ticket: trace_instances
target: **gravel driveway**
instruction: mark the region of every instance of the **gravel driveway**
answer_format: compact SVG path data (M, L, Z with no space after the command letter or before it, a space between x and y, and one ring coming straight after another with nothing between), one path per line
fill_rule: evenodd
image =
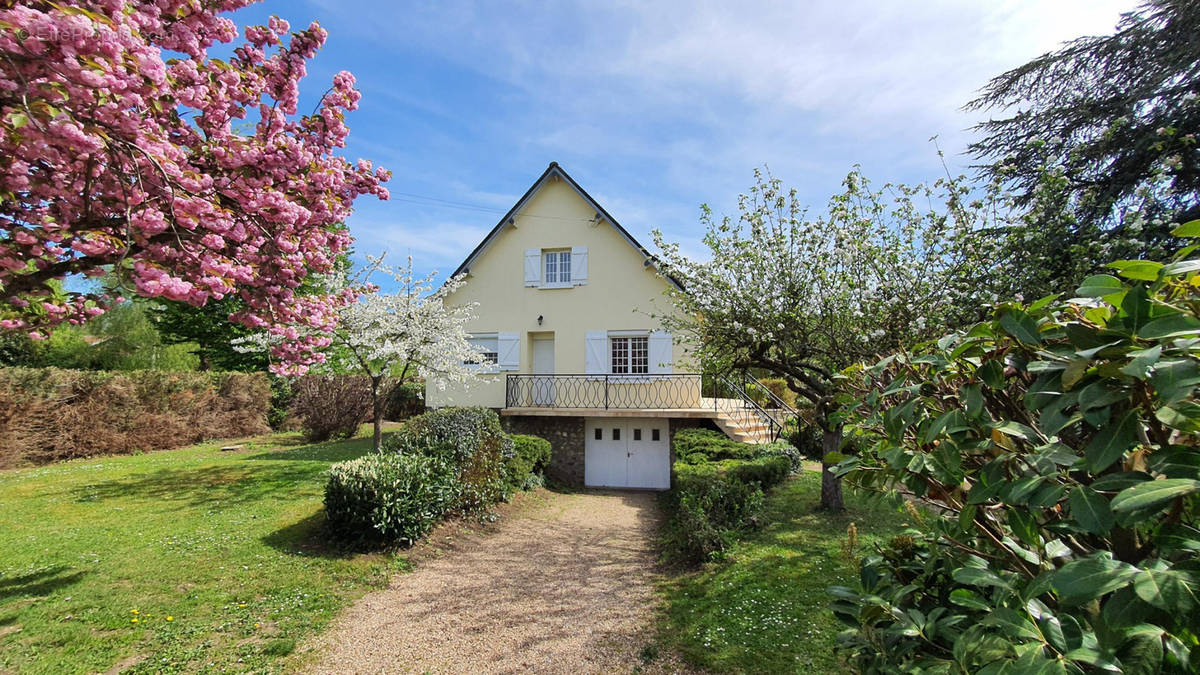
M505 518L490 534L473 535L442 556L419 563L413 572L396 577L389 589L369 594L347 611L336 627L315 646L324 659L310 670L315 673L431 672L435 673L582 672L629 672L639 665L643 672L679 672L679 662L664 653L644 663L643 648L654 640L653 620L656 607L653 539L660 515L653 493L593 493L563 494L541 491L539 501Z

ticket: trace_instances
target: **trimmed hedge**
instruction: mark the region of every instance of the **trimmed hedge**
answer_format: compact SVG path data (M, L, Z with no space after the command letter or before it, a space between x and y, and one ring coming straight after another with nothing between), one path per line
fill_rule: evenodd
M267 413L270 407L270 389L266 374L252 373L145 371L81 371L50 368L0 368L0 469L86 457L168 449L212 439L248 436L268 432Z
M688 428L677 431L674 436L673 445L677 462L693 465L729 459L751 459L754 455L756 446L735 441L730 439L722 433L708 429Z
M665 495L665 507L669 515L663 538L664 553L667 558L679 562L694 563L717 558L747 529L758 526L764 499L764 491L784 482L792 472L792 458L783 454L773 454L750 460L729 459L691 464L677 461L672 490ZM747 446L738 452L749 454L771 446Z
M505 462L505 485L511 491L530 489L541 485L544 471L550 460L552 452L551 444L545 439L530 435L511 435L514 446L514 456Z
M336 464L331 467L324 500L328 525L332 532L343 538L373 542L396 542L410 546L433 527L459 497L458 470L449 460L449 452L430 455L379 453Z

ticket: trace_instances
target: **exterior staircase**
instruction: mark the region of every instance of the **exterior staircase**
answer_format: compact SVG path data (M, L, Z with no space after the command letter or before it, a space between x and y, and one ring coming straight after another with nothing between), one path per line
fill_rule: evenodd
M744 372L739 379L718 375L713 378L712 398L702 400L702 406L712 408L716 414L714 420L719 428L732 440L750 444L766 444L776 440L789 419L797 417L797 411L750 374Z
M718 414L714 420L719 428L731 439L739 442L751 444L766 444L775 440L774 433L771 427L755 410L730 405L718 407ZM741 401L728 399L729 403L741 405Z

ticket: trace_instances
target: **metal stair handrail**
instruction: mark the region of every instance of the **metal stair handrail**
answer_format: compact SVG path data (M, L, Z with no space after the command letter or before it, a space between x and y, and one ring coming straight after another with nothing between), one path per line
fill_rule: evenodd
M776 408L784 411L788 416L798 416L798 411L788 404L768 387L748 372L745 372L742 377L748 382L756 386L766 393L770 400L775 404Z
M716 375L716 379L724 384L726 388L738 394L742 403L741 409L751 410L760 420L766 423L770 431L771 441L777 441L783 430L783 424L750 397L744 386L740 387L735 386L728 378L722 375ZM714 397L714 409L718 409L721 401L726 400L721 397Z

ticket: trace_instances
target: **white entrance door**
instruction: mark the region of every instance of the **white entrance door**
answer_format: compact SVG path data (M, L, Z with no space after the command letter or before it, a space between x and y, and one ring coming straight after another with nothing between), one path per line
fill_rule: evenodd
M585 422L585 486L655 489L670 489L669 425L667 420L644 418L591 418Z
M552 335L548 337L540 337L532 339L532 371L534 375L553 375L555 371L554 366L554 339ZM540 406L551 406L555 403L554 377L534 377L532 383L533 404Z

